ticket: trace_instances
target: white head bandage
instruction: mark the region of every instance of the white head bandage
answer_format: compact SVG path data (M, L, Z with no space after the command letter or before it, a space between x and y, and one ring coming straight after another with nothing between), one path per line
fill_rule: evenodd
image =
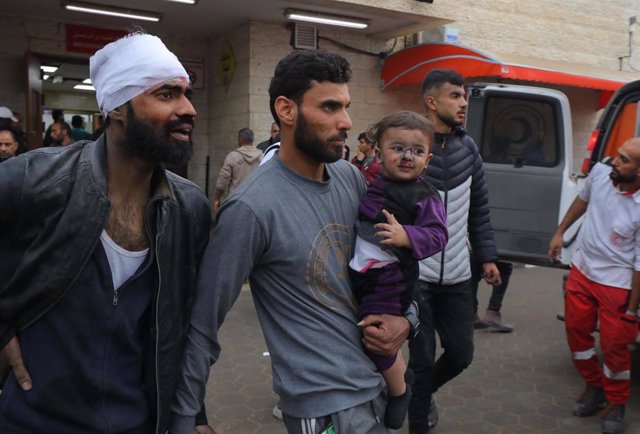
M108 113L154 86L166 81L178 78L189 79L188 74L176 56L170 52L158 37L145 34L127 36L109 44L95 53L90 59L90 76L92 83L96 90L97 103L105 119Z

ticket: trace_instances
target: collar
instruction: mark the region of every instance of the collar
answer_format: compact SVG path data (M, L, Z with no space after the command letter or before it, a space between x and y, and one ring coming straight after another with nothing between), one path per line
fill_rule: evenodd
M640 204L640 188L635 190L636 191L624 191L620 190L619 185L619 183L615 181L611 181L618 194L624 195L625 196L632 197L635 202Z

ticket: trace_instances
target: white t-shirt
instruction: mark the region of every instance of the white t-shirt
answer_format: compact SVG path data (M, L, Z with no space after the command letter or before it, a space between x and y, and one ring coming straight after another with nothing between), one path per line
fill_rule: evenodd
M122 248L112 240L105 230L103 230L100 238L103 246L110 266L114 290L116 290L135 273L143 262L149 250L148 248L141 251L132 252Z
M580 229L575 250L572 256L572 263L589 279L598 283L630 290L633 270L640 271L640 190L632 194L621 192L613 183L609 177L612 168L599 162L594 167L586 181L584 188L578 196L589 203L584 223Z

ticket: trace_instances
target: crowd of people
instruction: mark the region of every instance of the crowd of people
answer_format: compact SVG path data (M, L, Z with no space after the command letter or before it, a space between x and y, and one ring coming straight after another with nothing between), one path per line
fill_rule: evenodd
M81 117L73 117L71 128L58 111L45 136L50 148L20 154L25 141L16 112L0 106L0 308L0 369L3 381L0 397L0 432L129 433L211 434L203 402L209 373L221 350L217 331L248 280L271 360L279 411L289 434L331 434L390 433L408 420L410 434L426 434L439 423L435 392L470 366L474 351L474 328L510 332L514 327L502 321L501 306L513 266L498 259L488 204L489 193L478 148L463 127L467 104L463 77L453 70L431 70L424 79L420 96L425 115L403 110L389 115L358 136L358 151L350 163L347 158L351 69L345 57L321 51L294 50L277 63L269 88L269 106L274 119L269 139L254 147L254 133L248 127L238 131L238 147L223 160L212 204L197 186L165 169L165 165L184 165L191 156L195 111L188 74L173 53L156 37L138 32L104 46L91 57L89 68L105 130L97 137L89 137ZM587 388L572 411L578 417L593 415L607 404L602 425L604 433L624 433L625 405L629 395L630 356L627 347L637 336L640 282L640 138L623 144L611 166L597 165L552 240L548 256L558 257L565 229L586 213L567 286L566 323L569 346ZM478 317L477 289L482 278L494 289L484 318ZM592 335L599 318L605 366L599 366ZM408 364L399 350L408 339ZM444 350L436 360L436 336Z

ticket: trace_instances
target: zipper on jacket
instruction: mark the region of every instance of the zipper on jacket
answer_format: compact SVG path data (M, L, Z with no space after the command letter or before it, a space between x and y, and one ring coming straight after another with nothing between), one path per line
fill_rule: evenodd
M158 360L159 332L159 323L158 314L161 286L162 288L162 280L158 246L160 237L160 231L158 227L156 227L156 235L154 239L148 225L149 219L145 217L145 227L149 239L155 241L151 247L155 255L154 259L157 265L157 288L155 302L156 303L154 324L155 330L154 361L156 396L156 423L154 433L159 434L161 413L160 402L160 389L159 372L158 368L159 364ZM149 202L145 214L148 215L152 206L157 201L161 203L160 199L152 198ZM161 212L161 206L158 206L157 214ZM160 217L156 217L156 222L160 221Z
M442 135L442 140L441 149L443 150L442 155L443 184L444 200L445 210L445 214L447 217L447 223L448 221L448 173L446 161L446 152L444 151L446 143L446 135ZM441 252L440 273L439 277L438 286L443 284L445 261L445 256L446 246Z

